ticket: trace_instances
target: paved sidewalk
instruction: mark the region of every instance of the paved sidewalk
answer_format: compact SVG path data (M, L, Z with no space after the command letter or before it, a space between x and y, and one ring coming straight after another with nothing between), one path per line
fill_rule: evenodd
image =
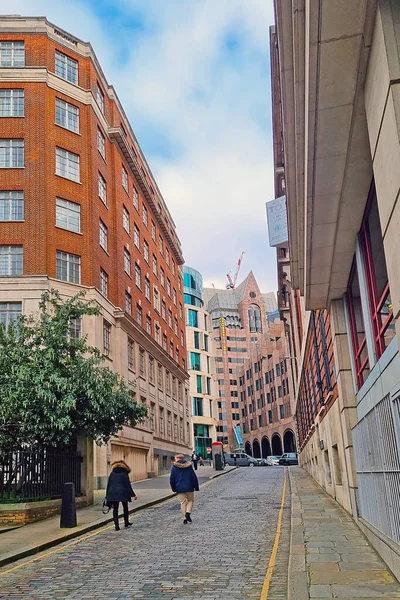
M289 576L289 596L292 600L338 598L347 600L354 599L367 599L372 600L383 599L392 600L400 598L400 585L395 579L370 545L348 513L344 510L301 468L289 468L292 496L292 543Z
M59 525L60 515L53 517L0 534L0 567L30 555L44 550L112 522L112 514L102 515L102 505L105 495L105 490L96 490L94 505L77 510L78 527L71 529L60 529ZM133 487L139 499L129 505L131 513L164 501L174 496L169 485L169 474L133 483ZM200 485L215 477L228 473L237 467L226 467L224 471L216 472L211 466L198 467L197 473Z

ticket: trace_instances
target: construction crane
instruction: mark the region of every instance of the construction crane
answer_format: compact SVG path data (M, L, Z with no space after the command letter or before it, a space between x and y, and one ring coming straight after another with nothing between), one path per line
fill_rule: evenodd
M226 288L227 290L231 290L235 289L236 283L239 273L244 253L245 253L243 250L239 258L236 266L233 275L230 274L233 272L231 272L227 274L227 278L228 282L227 281Z

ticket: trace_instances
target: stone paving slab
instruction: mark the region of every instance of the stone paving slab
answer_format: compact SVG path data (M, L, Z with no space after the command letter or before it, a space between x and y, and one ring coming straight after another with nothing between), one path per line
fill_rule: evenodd
M392 600L400 598L400 585L366 539L350 515L343 509L300 467L295 467L289 470L292 493L292 512L296 513L297 527L301 527L305 552L304 573L308 582L308 595L303 597L318 600L329 598L338 598L342 600L372 600L383 599ZM291 594L288 599L298 600L297 594Z
M94 505L77 510L78 527L71 529L60 529L59 525L60 515L53 517L3 533L0 537L0 567L50 548L108 524L112 522L112 514L102 515L102 505L106 490L96 490L95 495ZM139 511L169 499L175 495L171 490L169 484L169 474L163 476L132 483L139 499L130 505L130 514ZM215 477L226 474L239 467L227 467L222 471L217 472L211 467L206 466L198 469L197 473L200 485Z

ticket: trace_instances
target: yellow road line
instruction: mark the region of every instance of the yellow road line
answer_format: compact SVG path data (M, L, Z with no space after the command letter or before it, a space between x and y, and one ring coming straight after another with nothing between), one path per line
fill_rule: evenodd
M284 506L285 502L286 486L286 471L285 469L284 481L281 504L280 511L279 511L277 527L274 544L271 555L265 578L260 598L260 600L267 600L274 567L275 567L277 555L280 539L283 514Z

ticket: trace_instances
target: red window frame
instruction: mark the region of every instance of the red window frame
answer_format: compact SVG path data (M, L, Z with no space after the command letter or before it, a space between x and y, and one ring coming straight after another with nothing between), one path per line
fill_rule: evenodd
M391 309L386 319L382 321L380 312L390 293L389 281L385 286L382 295L378 297L376 281L376 277L373 260L370 232L368 219L374 200L376 203L376 196L375 185L372 184L359 235L366 277L367 287L370 306L370 312L372 320L374 340L377 360L381 357L386 348L384 337L386 331L393 319L393 310Z
M347 301L350 325L350 329L356 372L356 376L358 389L360 389L364 383L363 373L368 366L369 369L369 358L368 351L363 362L362 355L366 347L366 342L365 323L364 326L364 336L359 342L357 329L353 295L351 289L353 278L358 275L355 258L354 259L349 278L347 290Z

